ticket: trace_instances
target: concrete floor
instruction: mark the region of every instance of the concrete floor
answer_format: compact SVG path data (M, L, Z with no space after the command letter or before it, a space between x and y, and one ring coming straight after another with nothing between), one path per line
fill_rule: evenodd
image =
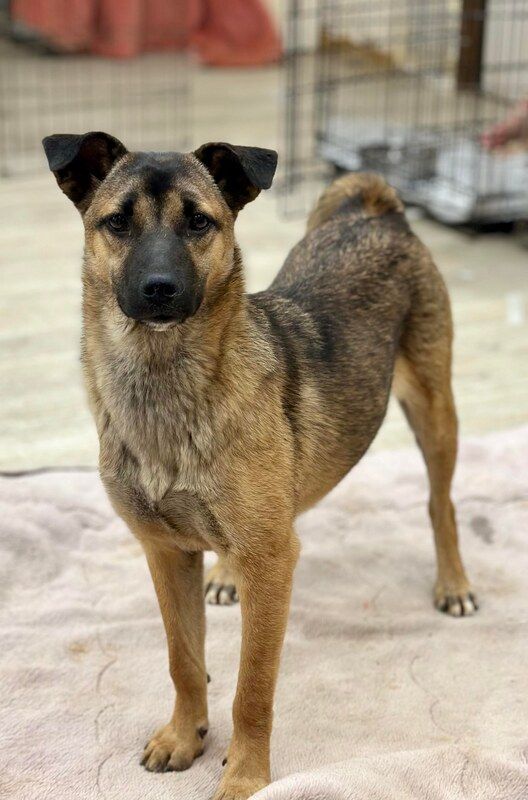
M97 441L84 399L78 359L80 324L80 263L82 247L82 225L75 210L61 194L49 173L39 172L30 176L0 181L0 260L3 279L0 305L0 470L17 470L49 465L93 465L97 459ZM498 234L474 237L441 226L427 219L413 218L413 226L431 250L448 283L452 298L456 329L454 377L462 435L507 428L525 423L528 417L528 253L513 236ZM213 139L279 147L278 124L281 90L279 70L267 69L248 71L200 71L194 85L193 144ZM305 222L301 219L287 220L280 216L276 195L269 193L244 210L236 226L246 262L248 290L256 290L267 286L291 247L301 237ZM391 405L386 422L373 447L398 447L412 441L398 408Z

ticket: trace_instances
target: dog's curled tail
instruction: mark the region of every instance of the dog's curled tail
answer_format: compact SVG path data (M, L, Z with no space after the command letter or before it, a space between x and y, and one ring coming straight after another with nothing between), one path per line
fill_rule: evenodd
M363 173L359 172L347 174L337 179L323 192L308 219L307 230L311 231L331 218L336 212L350 210L351 213L361 216L379 216L393 212L404 213L404 208L403 204L395 190L379 175L372 173Z

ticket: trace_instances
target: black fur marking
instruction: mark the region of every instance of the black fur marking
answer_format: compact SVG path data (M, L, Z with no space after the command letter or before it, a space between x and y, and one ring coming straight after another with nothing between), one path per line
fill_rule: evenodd
M160 198L165 194L173 187L174 175L173 170L151 167L146 176L146 190L150 195L156 199Z
M406 237L412 234L410 226L404 213L396 211L394 211L369 219L379 220L379 222L383 227L383 228L396 234L400 234Z
M137 200L137 192L132 192L124 198L121 204L121 213L128 217L132 217L135 204Z
M268 320L271 331L276 344L282 355L281 361L285 368L282 399L283 410L292 432L294 439L298 439L299 427L299 415L298 410L300 399L300 371L296 352L292 342L288 337L287 327L281 325L274 311L267 304L261 306Z
M319 316L312 315L312 318L318 329L320 340L319 358L326 363L331 363L335 350L335 341L334 337L336 330L335 322L328 316L323 314Z
M199 507L214 538L216 543L222 548L227 549L227 541L224 533L217 519L213 513L203 500L196 495L193 495L193 498Z
M200 212L195 198L186 197L182 197L183 209L185 216L190 217L193 213Z
M289 329L302 345L304 354L310 358L319 361L324 365L331 363L336 347L336 337L338 333L338 321L317 309L301 305L297 302L300 298L296 286L282 294L287 298L295 312L288 320Z
M364 211L364 203L363 192L361 191L351 197L346 197L334 213L334 217L338 214L348 214L352 212L358 213Z
M120 442L119 449L119 455L121 463L124 467L128 461L135 467L139 467L139 463L137 458L123 442Z

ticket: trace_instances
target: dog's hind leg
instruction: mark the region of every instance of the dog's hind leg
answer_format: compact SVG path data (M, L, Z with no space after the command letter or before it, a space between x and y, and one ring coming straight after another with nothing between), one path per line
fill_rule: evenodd
M214 566L207 572L205 580L205 594L206 602L213 605L230 605L238 602L238 596L233 572L224 559L220 556Z
M400 354L397 359L393 389L412 428L426 463L430 486L429 512L434 532L438 571L434 594L435 605L440 610L454 616L472 615L478 607L463 566L459 550L455 512L450 494L457 453L457 418L451 386L451 320L445 287L439 284L434 304L425 306L427 313L421 313L421 308L412 316L402 339Z

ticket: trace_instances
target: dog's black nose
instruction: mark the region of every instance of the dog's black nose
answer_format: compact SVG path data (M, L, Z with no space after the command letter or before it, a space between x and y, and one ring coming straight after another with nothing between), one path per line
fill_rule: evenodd
M158 274L160 275L149 275L141 282L140 289L141 294L151 302L158 303L163 303L174 298L183 293L183 286L178 283L172 276Z

